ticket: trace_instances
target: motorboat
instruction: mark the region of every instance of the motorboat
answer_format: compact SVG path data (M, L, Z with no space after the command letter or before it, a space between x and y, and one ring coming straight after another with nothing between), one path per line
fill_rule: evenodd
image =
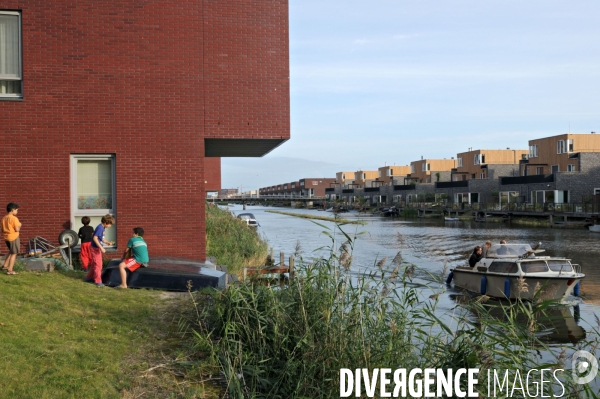
M486 257L477 262L473 268L466 266L458 266L452 270L446 282L450 284L453 279L455 286L483 295L499 298L532 300L537 299L548 300L546 299L565 300L569 295L579 296L580 281L585 277L579 265L572 264L570 259L562 257L537 256L545 250L537 249L538 245L533 250L529 244L494 244L488 250Z
M376 213L384 217L392 217L399 216L400 212L395 206L390 206L392 207L381 207L373 213Z
M259 227L259 225L255 217L252 213L242 213L236 216L238 217L238 218L246 222L249 227Z
M447 221L458 221L461 220L457 217L444 217L444 220Z
M594 232L600 232L600 224L594 224L596 225L592 225L588 226L589 230L589 231Z

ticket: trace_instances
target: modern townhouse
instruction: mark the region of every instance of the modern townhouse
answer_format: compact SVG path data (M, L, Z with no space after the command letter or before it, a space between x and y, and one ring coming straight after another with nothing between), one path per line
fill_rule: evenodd
M529 142L529 152L526 158L520 161L520 177L504 177L500 179L500 195L503 202L523 202L539 206L546 204L550 206L567 209L566 204L582 204L592 200L596 196L600 195L600 136L593 132L588 134L566 134L531 140ZM580 209L575 207L572 211L576 212Z
M519 176L519 163L527 154L527 150L513 150L508 148L503 150L493 150L477 149L457 154L457 166L451 171L451 182L435 182L435 190L437 198L447 198L449 202L460 204L464 203L471 204L489 201L494 201L494 197L498 196L500 183L499 176Z

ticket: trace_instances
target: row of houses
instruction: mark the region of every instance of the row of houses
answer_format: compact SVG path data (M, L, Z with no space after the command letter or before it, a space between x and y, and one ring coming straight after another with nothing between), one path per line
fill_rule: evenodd
M420 159L403 166L387 165L374 170L365 170L338 172L334 179L303 179L299 181L261 188L259 192L261 197L295 195L308 196L306 189L308 180L316 187L311 193L315 196L323 196L329 200L341 200L351 203L362 197L372 203L396 203L438 200L442 198L448 202L473 204L492 201L503 203L574 203L583 202L589 197L600 194L600 136L592 132L588 134L567 134L531 140L528 149L469 149L446 159Z

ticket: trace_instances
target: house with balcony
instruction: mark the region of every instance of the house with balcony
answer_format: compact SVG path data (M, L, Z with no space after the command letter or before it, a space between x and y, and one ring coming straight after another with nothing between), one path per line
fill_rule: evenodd
M334 184L335 186L344 187L354 184L354 180L355 172L352 172L346 171L344 172L337 172Z
M491 150L477 149L457 154L457 166L451 171L451 182L435 182L437 197L448 198L449 202L474 204L484 202L499 191L499 176L518 176L519 170L519 162L527 156L527 150L512 150L507 148L502 150Z
M409 165L401 166L394 165L392 166L386 166L378 168L378 176L376 180L376 184L380 186L391 186L395 184L399 180L403 181L406 176L410 174L411 169Z
M410 174L405 179L405 183L433 183L439 181L450 181L451 172L456 166L456 160L453 158L449 159L423 159L411 162L410 169L411 167Z
M529 142L529 152L526 158L521 160L519 167L520 177L503 177L500 182L500 198L508 202L524 202L532 204L554 204L551 206L573 203L583 203L592 196L600 194L600 136L594 132L587 134L571 133L531 140Z

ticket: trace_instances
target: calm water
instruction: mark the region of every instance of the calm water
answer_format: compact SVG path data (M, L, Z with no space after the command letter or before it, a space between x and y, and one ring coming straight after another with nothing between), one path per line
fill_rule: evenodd
M391 260L400 252L403 259L432 274L440 274L446 263L449 268L465 264L474 246L481 245L487 240L498 242L502 239L515 243L520 242L534 245L540 241L546 252L542 255L564 256L581 265L586 277L582 284L583 301L579 306L581 320L568 320L566 325L559 325L552 335L557 343L573 341L569 334L579 335L584 332L590 333L597 324L594 316L600 317L600 234L590 232L584 229L557 229L524 227L500 223L449 222L437 219L423 219L401 220L354 214L343 214L344 218L365 220L367 225L347 225L342 228L350 235L359 234L354 250L353 268L357 272L366 272L377 269L375 264L384 257L388 259L386 264L390 268ZM264 211L272 210L328 216L327 212L312 210L248 206L246 211L254 214L260 224L259 232L268 240L278 260L280 252L285 252L286 260L300 244L302 257L307 260L320 256L326 256L328 247L332 246L332 240L322 232L333 228L333 222L315 221L327 227L320 226L309 220ZM439 311L448 315L455 313L456 303L455 299L460 292L441 284L425 281L435 289L445 288L445 292L440 298ZM235 214L244 212L239 204L228 208ZM343 241L343 236L337 232L335 240ZM570 308L571 315L575 309ZM428 296L430 292L423 293Z

